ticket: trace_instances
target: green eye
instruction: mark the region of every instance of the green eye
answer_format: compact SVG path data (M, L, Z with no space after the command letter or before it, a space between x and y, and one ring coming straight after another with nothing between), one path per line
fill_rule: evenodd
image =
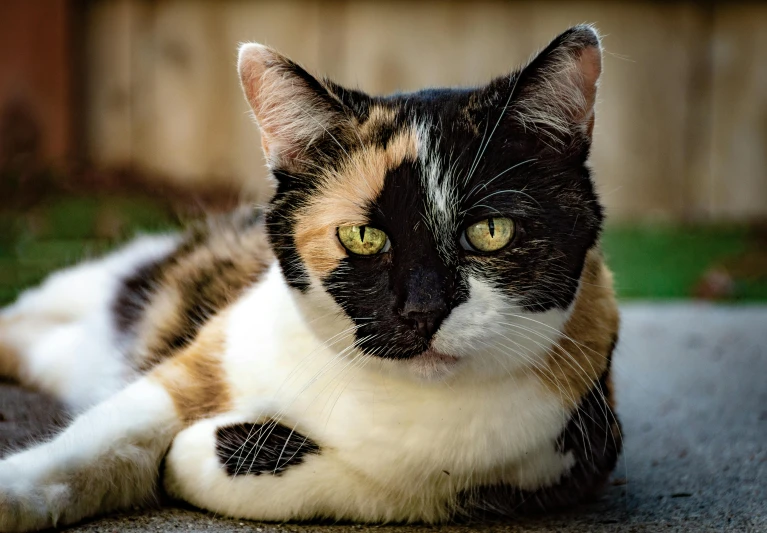
M343 246L349 251L358 255L372 255L383 252L388 251L389 243L388 236L381 230L368 226L344 226L338 228L338 237Z
M513 220L508 218L489 218L469 226L465 231L465 239L472 249L483 252L493 252L502 249L513 239L515 231L515 225ZM463 245L464 239L461 240Z

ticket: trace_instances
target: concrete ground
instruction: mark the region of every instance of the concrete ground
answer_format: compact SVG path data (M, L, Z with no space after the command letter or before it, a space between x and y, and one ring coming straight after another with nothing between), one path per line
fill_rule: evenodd
M615 359L618 411L624 427L625 450L610 486L599 501L561 514L500 524L432 527L413 526L275 525L224 519L189 509L173 507L150 511L139 511L97 520L72 528L72 532L116 531L124 532L173 531L337 533L365 529L406 533L425 531L588 532L615 531L657 532L686 531L767 532L767 307L725 307L691 304L645 305L624 305L622 337ZM12 385L1 385L0 390L0 446L11 445L42 435L51 424L62 423L64 417L51 401Z

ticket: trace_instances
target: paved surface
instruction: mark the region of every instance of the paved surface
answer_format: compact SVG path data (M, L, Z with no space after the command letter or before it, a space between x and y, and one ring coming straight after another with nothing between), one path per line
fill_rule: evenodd
M657 532L686 531L767 532L767 307L715 307L704 305L635 305L624 305L622 339L615 357L618 409L624 425L625 451L610 486L600 501L562 514L513 523L439 527L403 526L372 527L348 525L272 525L223 519L189 509L173 508L132 513L94 521L72 529L73 532L115 531L126 532L173 531L348 533L360 529L404 533L427 531L588 532L615 531ZM44 431L45 427L65 419L50 401L11 385L0 386L0 445L23 441Z

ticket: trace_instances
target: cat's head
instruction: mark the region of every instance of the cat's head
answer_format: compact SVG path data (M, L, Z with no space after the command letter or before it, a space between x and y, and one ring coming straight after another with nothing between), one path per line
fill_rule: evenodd
M313 76L272 49L251 43L240 49L239 67L243 88L262 132L262 143L276 188L267 217L268 234L284 275L305 312L323 337L352 340L363 353L392 361L423 376L438 376L467 365L490 373L532 365L557 338L576 296L586 254L596 244L603 216L587 165L594 119L594 106L601 65L600 38L590 26L576 26L559 36L524 68L477 88L433 89L384 97L370 96Z

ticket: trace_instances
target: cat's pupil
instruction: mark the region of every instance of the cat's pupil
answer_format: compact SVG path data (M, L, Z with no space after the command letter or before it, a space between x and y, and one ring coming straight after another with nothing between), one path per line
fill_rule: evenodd
M360 226L359 228L360 242L363 242L364 244L364 238L365 234L366 226Z
M489 218L488 221L488 227L489 233L491 237L494 237L494 223L493 218Z

